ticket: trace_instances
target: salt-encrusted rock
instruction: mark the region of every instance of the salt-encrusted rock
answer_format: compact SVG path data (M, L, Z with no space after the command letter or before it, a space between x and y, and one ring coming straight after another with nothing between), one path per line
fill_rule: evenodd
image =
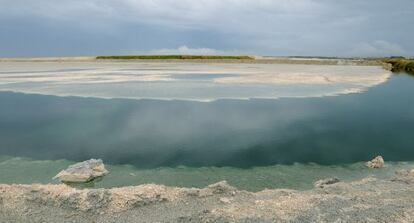
M235 187L230 186L227 182L228 181L220 181L220 182L213 184L209 185L207 188L214 194L218 194L231 193L237 190Z
M367 162L366 165L367 167L372 168L380 168L384 167L384 163L385 163L383 158L382 156L378 156L376 157L372 160Z
M325 179L319 180L314 183L314 186L317 188L323 188L327 185L335 184L336 183L340 182L341 181L337 178L329 178Z
M102 160L98 159L92 159L83 162L77 163L68 167L66 170L63 170L56 175L53 179L58 179L62 182L69 183L82 183L89 182L97 178L105 176L108 172L105 168L105 167Z

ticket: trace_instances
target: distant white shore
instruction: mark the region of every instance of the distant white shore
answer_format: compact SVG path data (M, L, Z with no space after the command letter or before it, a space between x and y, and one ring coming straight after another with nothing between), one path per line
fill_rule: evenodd
M8 91L35 94L105 98L153 99L166 100L177 100L212 101L220 99L239 99L243 100L256 98L271 99L286 97L319 97L362 92L371 87L383 83L390 77L391 73L378 66L302 64L298 63L239 63L235 62L225 63L211 61L207 63L195 61L149 61L145 60L131 61L96 60L90 57L74 58L69 59L63 58L45 58L41 63L35 58L0 62L0 91Z
M232 59L97 59L96 56L74 56L72 57L0 57L0 62L91 62L95 61L106 62L110 61L113 62L186 62L193 63L191 62L214 63L253 63L266 64L271 63L304 64L327 65L372 65L376 66L381 65L380 61L374 60L347 58L335 58L301 57L286 57L264 56L251 56L254 60Z

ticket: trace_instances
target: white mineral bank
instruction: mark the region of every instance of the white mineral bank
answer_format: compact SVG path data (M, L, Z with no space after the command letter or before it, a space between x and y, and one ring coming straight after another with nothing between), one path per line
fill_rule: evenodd
M361 92L368 88L385 82L390 76L390 72L383 69L379 66L324 65L276 64L236 63L164 62L147 62L143 61L125 62L101 61L77 61L65 60L61 61L28 61L22 62L14 61L6 61L0 62L0 91L8 91L63 96L73 96L107 98L116 98L178 100L213 101L219 99L238 99L296 97L316 97Z

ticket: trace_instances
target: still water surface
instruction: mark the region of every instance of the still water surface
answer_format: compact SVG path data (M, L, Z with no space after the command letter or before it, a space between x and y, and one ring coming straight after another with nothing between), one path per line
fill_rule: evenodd
M283 98L275 100L254 99L250 100L219 100L211 102L109 99L46 96L6 92L0 93L0 183L48 183L57 172L73 162L93 158L102 158L109 166L111 174L95 185L106 187L129 185L143 183L159 183L178 186L203 186L225 179L242 189L255 190L284 187L303 189L311 187L313 181L319 178L337 176L346 180L372 175L380 177L391 175L397 168L412 168L414 159L414 98L414 78L407 75L395 75L386 82L362 93L312 98ZM383 155L388 162L388 167L382 170L367 170L361 162L372 158L379 154Z

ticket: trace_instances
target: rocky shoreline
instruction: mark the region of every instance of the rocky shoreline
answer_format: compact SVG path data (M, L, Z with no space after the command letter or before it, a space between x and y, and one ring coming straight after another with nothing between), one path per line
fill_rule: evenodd
M400 170L394 177L387 179L366 178L358 181L350 182L329 179L317 182L314 189L305 191L290 190L286 189L264 190L256 193L240 190L228 185L225 181L214 184L202 189L170 187L152 184L108 189L76 189L63 184L55 185L0 185L0 222L414 222L414 170Z

